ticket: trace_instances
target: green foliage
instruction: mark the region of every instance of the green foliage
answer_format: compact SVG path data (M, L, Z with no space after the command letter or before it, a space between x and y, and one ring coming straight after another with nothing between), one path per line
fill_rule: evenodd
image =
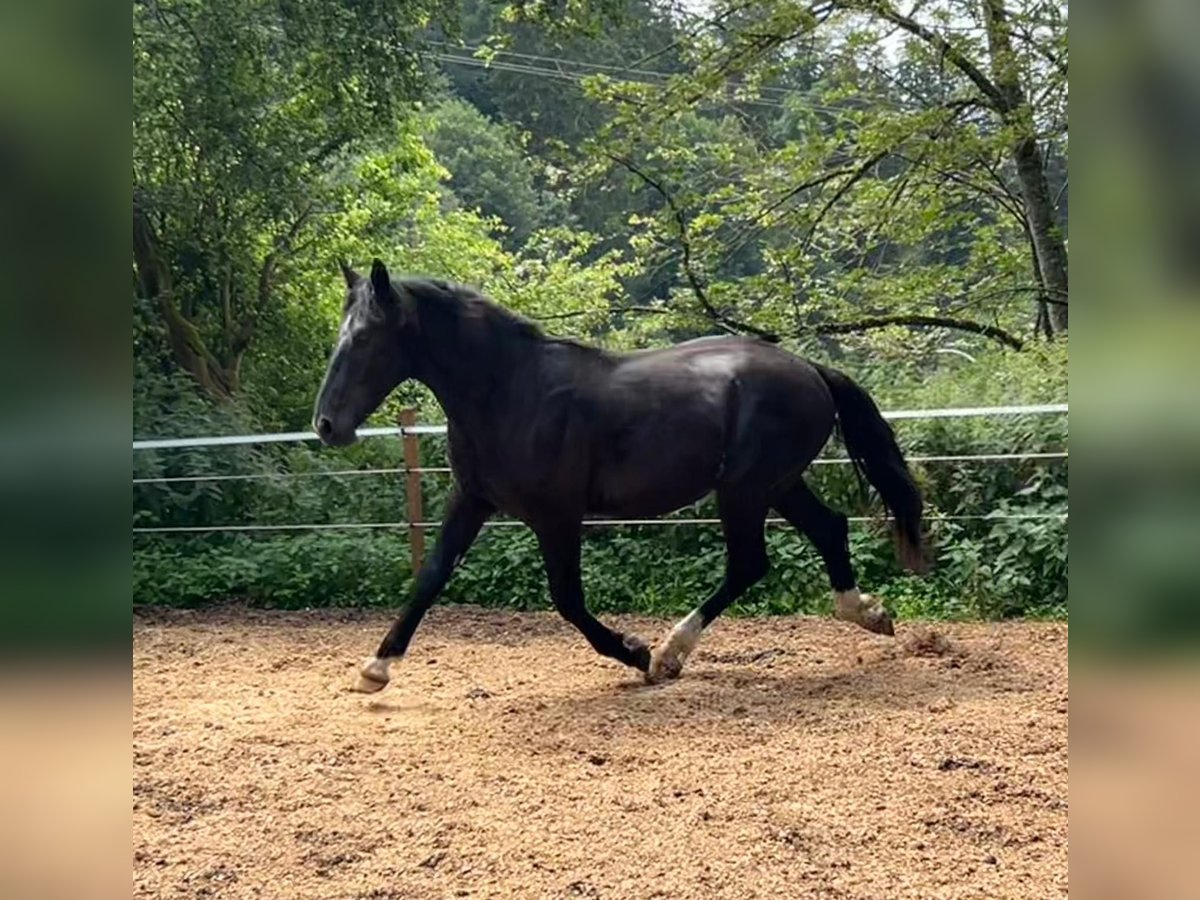
M1066 24L1054 3L1004 0L1019 41L1013 54L992 53L981 28L949 30L949 50L915 37L884 43L889 3L834 2L820 17L794 3L718 4L699 13L638 0L550 3L326 3L316 7L222 0L134 3L134 188L144 228L135 228L134 432L143 437L305 429L339 319L343 289L336 262L385 258L394 272L462 280L559 333L626 350L747 327L782 335L785 347L846 369L887 408L1039 403L1067 396L1067 341L1039 342L1035 301L1048 295L1035 261L1010 153L1019 137L1033 132L1049 154L1044 171L1065 219ZM928 500L937 567L924 579L898 572L886 531L877 520L855 523L850 540L861 581L903 616L994 617L1066 613L1066 462L1020 461L915 464ZM134 478L255 477L137 484L133 519L141 527L400 521L406 502L403 476L326 473L400 466L399 442L380 438L334 453L308 445L270 445L135 453ZM235 596L268 606L400 605L410 572L404 529L137 536L134 602L188 605ZM585 548L585 585L593 610L677 613L694 606L720 579L724 550L717 527L589 528ZM544 577L533 537L522 527L489 528L447 590L447 599L518 608L545 607ZM1065 417L901 421L900 441L912 456L1065 450ZM789 528L771 525L767 537L774 568L735 613L829 612L827 577L813 549ZM954 59L975 59L989 78L1015 70L1019 86L1038 85L1026 112L998 114ZM875 516L846 467L820 466L810 474L815 489L847 514ZM372 424L393 424L399 407L416 405L424 422L443 418L426 391L406 384L376 414ZM423 483L427 519L440 517L449 479L433 473ZM426 466L445 466L442 442L429 438L421 449ZM1024 350L1003 349L981 326L1019 338ZM444 71L432 78L415 51L423 43ZM938 317L949 325L910 327L913 316Z
M192 606L220 598L247 598L264 607L294 609L321 606L391 606L397 603L410 572L406 549L391 536L334 532L323 532L263 540L241 537L226 541L205 540L139 548L134 555L133 578L134 602L151 602L174 606Z
M449 100L436 106L428 116L425 137L432 152L451 174L448 187L465 208L477 211L486 218L503 223L502 241L507 249L519 250L537 229L566 223L569 215L566 205L548 189L544 164L526 154L522 135L512 127L491 122L473 106L460 100Z
M436 160L420 135L418 122L394 127L385 149L362 154L333 171L329 213L306 224L298 234L307 243L321 248L321 252L297 257L287 265L286 276L273 291L270 307L259 319L266 333L245 352L240 390L243 405L257 416L260 428L289 430L306 427L341 312L344 286L335 262L346 259L362 266L375 256L384 256L397 274L434 275L478 286L498 301L528 315L566 317L574 327L599 334L607 324L607 310L626 266L617 252L597 252L593 236L558 226L531 233L516 253L509 251L495 237L499 224L459 205L446 186L451 174ZM169 365L166 335L148 304L137 333L142 357L159 356L159 365ZM175 412L164 401L140 392L136 401L142 416L162 414L167 429ZM398 406L414 403L420 394L409 388L379 414L392 422ZM139 423L140 433L151 433L151 422Z
M314 239L312 229L332 203L338 185L324 174L353 152L388 134L422 86L423 74L415 56L395 49L447 10L440 2L329 2L314 6L246 0L158 0L133 3L133 186L135 201L134 254L140 295L165 328L174 359L213 396L224 397L240 390L242 357L278 320L277 288L288 281L288 267Z
M820 16L786 1L743 6L719 4L721 29L698 28L694 39L682 43L685 71L661 81L603 74L589 80L589 96L612 113L585 148L599 178L625 167L660 199L652 214L637 216L632 243L644 268L677 267L670 308L681 325L699 316L739 330L762 330L797 339L828 333L847 334L838 345L872 347L882 320L904 319L929 335L909 351L912 359L930 353L929 343L963 331L976 349L987 339L1016 344L1055 323L1065 330L1065 307L1049 300L1065 299L1065 261L1050 272L1048 260L1035 257L1030 229L1032 180L1044 189L1039 208L1060 204L1065 186L1057 167L1035 160L1036 179L1014 165L1014 150L1030 135L1065 157L1065 55L1060 46L1066 23L1038 2L1006 2L1004 15L1021 36L1014 60L985 40L987 20L953 32L946 46L904 26L910 21L888 3L835 2ZM1013 108L998 87L1005 72L1018 79L1011 89L1030 100ZM900 57L882 35L897 26L906 39ZM925 15L936 33L941 23L931 11Z
M814 466L808 481L830 503L850 515L873 517L851 527L852 554L862 586L882 596L901 617L999 618L1017 615L1064 616L1067 602L1067 528L1065 519L1008 516L1060 516L1066 513L1066 463L1062 460L914 463L914 471L925 492L935 569L919 578L899 571L877 505L863 502L851 472L844 466ZM271 606L401 605L407 585L408 547L403 528L269 535L141 536L135 544L135 603L189 604L233 596ZM187 473L276 475L263 480L138 486L134 495L139 525L399 522L405 517L404 481L401 475L282 478L281 474L400 466L398 441L377 438L331 454L291 445L138 453L135 477L160 477ZM584 550L585 590L594 611L675 614L691 608L714 588L723 569L724 547L717 526L589 527ZM487 529L447 587L446 600L518 609L547 608L548 599L537 543L527 528L502 526ZM1066 422L1058 416L902 421L900 438L909 456L1060 451L1067 447ZM768 546L773 565L768 577L734 608L734 614L829 613L830 597L825 569L810 545L785 524L768 526ZM896 385L896 394L915 406L983 404L998 396L1033 403L1062 395L1039 393L1065 378L1063 367L1033 365L1023 354L999 353L979 360L974 394L969 381L940 376L921 387ZM234 423L179 402L171 424L189 433L203 432ZM423 494L427 519L440 518L449 485L446 475L424 475ZM444 441L429 437L421 443L424 466L445 466ZM710 517L716 514L708 500L685 514Z

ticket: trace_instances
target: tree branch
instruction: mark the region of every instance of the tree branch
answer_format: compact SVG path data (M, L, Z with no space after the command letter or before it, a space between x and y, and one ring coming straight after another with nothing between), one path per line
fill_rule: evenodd
M279 255L289 251L294 240L315 209L315 201L310 201L293 222L285 233L275 240L272 250L265 256L259 273L258 286L258 302L261 308L268 301L273 285L273 279Z
M952 101L944 106L954 113L932 133L928 143L923 147L915 160L910 161L910 167L890 191L881 208L882 215L877 217L876 222L867 238L863 242L863 251L860 257L859 268L863 266L879 233L883 230L892 210L898 202L911 181L914 170L919 170L924 164L931 150L945 131L966 108L975 103L973 99L969 101ZM877 266L882 264L884 254L880 254Z
M693 29L685 35L662 48L629 64L628 69L632 70L643 67L647 63L682 46L685 42L693 39L706 27L717 27L721 25L722 20L738 12L754 5L754 0L748 0L744 3L731 5L730 7L710 20L703 20Z
M727 244L727 250L713 268L717 271L721 271L726 263L745 247L749 242L775 224L782 217L777 217L769 222L763 222L767 217L793 197L807 189L822 185L840 176L855 173L855 168L841 168L820 175L796 185L755 215L731 237Z
M1053 205L1056 211L1057 211L1061 202L1062 198L1067 190L1069 182L1069 179L1064 179L1063 183L1056 195L1053 202Z
M168 342L178 364L196 379L201 386L217 399L228 399L232 391L227 375L204 342L198 330L180 310L175 300L169 269L158 250L159 243L147 211L140 198L135 195L133 207L133 252L140 295L157 305L166 329Z
M625 168L662 196L674 218L678 229L678 238L682 251L682 269L693 291L707 316L730 333L740 333L753 334L772 343L780 342L779 336L757 326L734 319L716 309L708 296L705 284L693 266L693 253L690 240L687 219L673 197L661 183L643 171L628 159L610 154L605 154L609 159Z
M855 170L851 168L841 168L823 174L803 182L791 188L749 220L748 225L753 226L799 193L810 188L819 186L835 178L848 174L854 174Z
M1022 226L1027 225L1023 209L1019 206L1020 200L1011 193L1005 184L994 175L988 166L984 165L983 169L997 179L1000 190L993 190L985 184L980 184L960 173L925 164L925 167L929 172L942 178L959 184L991 199L1012 216ZM919 160L897 152L897 158L916 166Z
M809 247L818 227L823 219L837 202L839 202L851 188L867 175L869 171L891 153L892 149L888 148L878 152L861 164L851 175L834 193L819 211L807 230L803 243L804 248Z
M898 11L886 0L851 0L844 5L847 9L875 14L926 42L963 73L988 99L992 108L1001 113L1010 112L1010 105L1007 97L987 75L962 52L952 45L946 38Z
M1019 294L1040 294L1054 292L1054 289L1039 285L1032 285L998 289L981 293L969 293L962 295L964 299L969 298L979 300ZM1044 302L1051 304L1067 306L1069 304L1067 299L1047 297L1039 298Z
M822 334L841 334L854 333L894 326L927 327L942 327L982 335L1016 350L1023 350L1024 342L1010 333L995 326L943 316L897 314L893 315L864 318L856 321L824 323L815 326L807 330Z
M142 296L148 299L154 299L163 294L169 294L171 290L171 279L170 274L158 251L158 241L146 210L139 197L135 197L133 207L133 255Z
M608 316L624 313L666 315L680 312L668 306L649 306L635 305L633 306L612 307L605 311ZM595 310L577 310L560 313L528 317L537 321L552 321L577 318L595 313Z
M1038 40L1036 36L1025 29L1013 27L1010 33L1024 43L1035 53L1052 66L1057 73L1065 80L1068 76L1068 62L1047 48L1043 42Z

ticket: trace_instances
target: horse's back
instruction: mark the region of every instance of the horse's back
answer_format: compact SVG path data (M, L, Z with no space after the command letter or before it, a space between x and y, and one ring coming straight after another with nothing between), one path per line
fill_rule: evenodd
M705 337L670 347L627 356L613 369L610 384L616 392L645 398L656 405L679 404L685 412L710 411L715 405L728 414L728 404L737 403L746 427L770 428L803 419L818 426L825 420L832 424L834 411L831 393L815 366L806 360L776 346L754 338L731 337Z
M593 511L614 514L659 514L694 502L726 479L757 470L767 479L805 466L821 448L832 430L834 411L829 391L814 368L798 357L762 342L737 338L708 338L620 358L597 389L592 476L588 499Z
M726 389L727 404L722 475L725 480L757 479L770 482L807 466L828 440L835 422L836 410L830 389L814 364L777 346L757 339L730 337L680 345L681 354L700 377L710 379L728 378L732 385Z
M598 414L589 425L593 438L588 502L591 511L611 515L645 516L664 513L698 500L712 488L714 472L720 467L730 378L721 376L716 367L722 365L718 356L697 368L692 362L669 351L651 351L623 356L596 387L592 405Z

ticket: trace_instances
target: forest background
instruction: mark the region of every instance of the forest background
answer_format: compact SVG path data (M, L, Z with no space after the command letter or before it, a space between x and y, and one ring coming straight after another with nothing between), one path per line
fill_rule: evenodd
M164 0L134 3L133 236L134 435L156 437L305 430L338 321L343 291L336 261L384 258L393 270L467 282L554 332L617 349L658 346L710 333L756 334L851 373L888 409L1064 402L1068 351L1067 21L1064 5L1034 0L681 3L616 0L515 3ZM191 605L235 597L266 606L398 605L410 572L403 529L155 530L398 522L406 509L404 476L324 474L400 466L399 441L380 437L337 452L298 443L141 451L134 454L134 602ZM818 466L812 485L856 520L850 540L861 580L903 617L1066 616L1067 588L1066 416L901 420L896 428L909 455L1006 457L914 463L929 502L936 568L921 579L896 569L877 505L864 501L847 466ZM715 526L591 528L585 550L585 588L595 611L681 612L713 589L723 563ZM451 599L525 609L548 602L534 542L523 528L488 529L448 588ZM737 607L742 612L828 611L828 586L815 551L788 528L769 528L772 574ZM415 406L423 423L443 420L424 389L407 385L385 404L372 424L395 424L399 409ZM424 477L425 517L436 520L447 490L445 472ZM445 467L444 444L423 439L423 464Z

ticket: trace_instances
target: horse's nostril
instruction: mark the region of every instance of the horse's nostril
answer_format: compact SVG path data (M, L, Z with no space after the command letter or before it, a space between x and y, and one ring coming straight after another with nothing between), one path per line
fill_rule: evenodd
M318 435L322 438L329 438L333 432L333 425L331 421L328 417L322 416L316 420L316 430Z

